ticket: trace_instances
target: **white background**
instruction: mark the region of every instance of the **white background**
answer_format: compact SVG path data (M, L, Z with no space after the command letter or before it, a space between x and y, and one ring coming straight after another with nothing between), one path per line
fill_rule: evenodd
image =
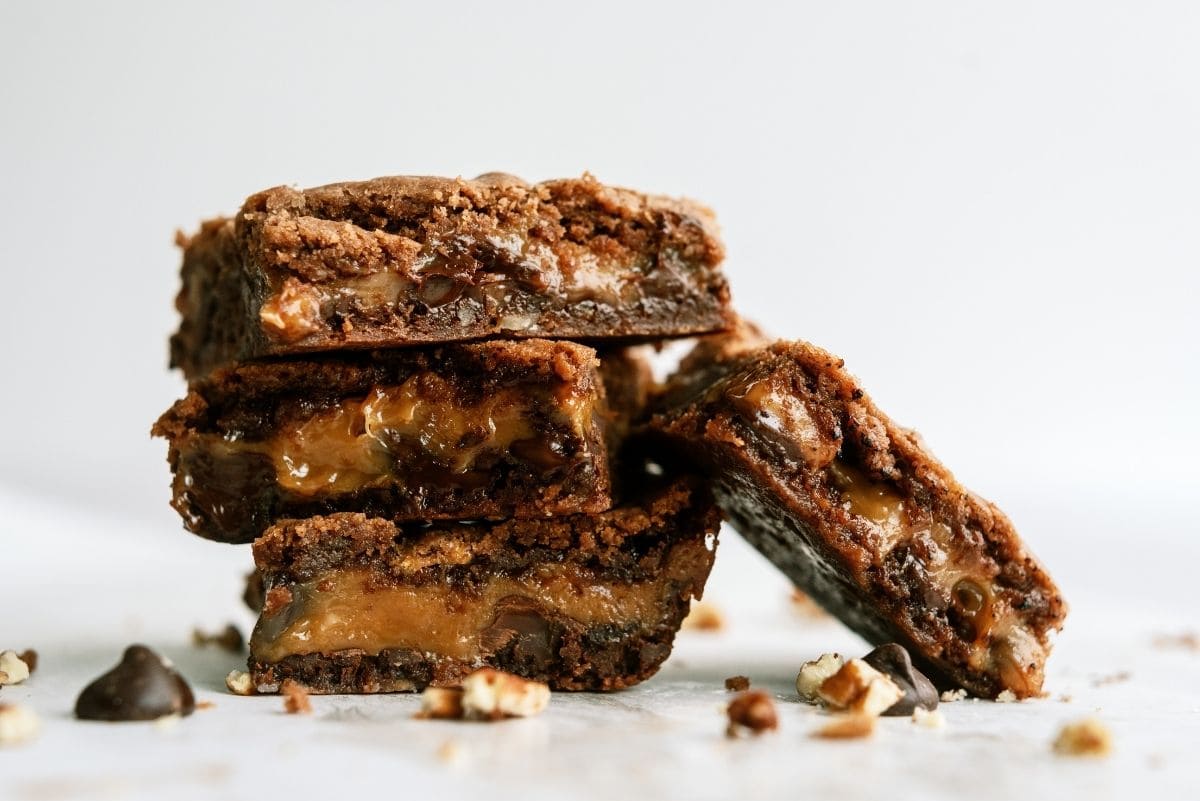
M0 325L0 561L26 565L43 593L36 602L71 637L73 609L53 589L47 554L85 575L151 559L162 565L223 565L221 577L184 570L179 580L193 593L232 586L246 554L188 538L169 507L165 444L148 439L150 422L184 390L165 366L178 264L172 232L237 208L244 196L261 188L408 173L464 175L501 169L534 180L592 172L603 181L700 199L717 209L728 248L728 270L738 308L779 336L807 338L842 355L879 403L902 423L916 427L965 483L1004 506L1065 587L1079 628L1104 621L1091 600L1130 607L1148 624L1164 613L1197 623L1194 596L1200 341L1200 4L1182 2L954 3L488 3L340 4L6 3L0 8ZM773 576L729 534L712 593L752 605ZM69 530L24 523L49 507L72 514ZM146 601L133 591L116 608L135 613ZM26 592L6 580L0 599Z

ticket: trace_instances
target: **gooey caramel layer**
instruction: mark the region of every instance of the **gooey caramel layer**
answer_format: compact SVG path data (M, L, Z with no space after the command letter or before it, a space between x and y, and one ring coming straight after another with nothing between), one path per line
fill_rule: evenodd
M291 344L323 328L336 311L352 308L368 313L418 303L433 311L465 299L478 309L493 303L510 311L499 319L499 328L518 332L532 327L546 299L560 294L562 303L572 304L590 301L614 306L635 301L644 271L651 263L644 258L631 265L565 239L552 246L498 233L468 243L461 234L448 239L435 238L421 246L410 259L391 265L391 269L351 276L337 276L313 284L289 275L263 303L258 313L263 330L275 340ZM522 296L523 309L513 304L517 296ZM473 310L463 307L459 313L471 316Z
M869 525L880 564L893 549L920 538L924 557L917 557L944 609L951 607L973 632L969 660L972 669L998 671L1006 686L1035 688L1041 684L1040 675L1029 674L1030 665L1037 672L1045 657L1044 649L1022 621L1019 613L992 592L993 576L983 563L982 555L963 535L956 535L951 526L908 502L891 483L876 481L838 456L836 442L822 433L805 405L780 374L749 376L729 384L725 394L762 439L782 445L791 457L821 474L847 513Z
M539 470L550 470L566 462L560 441L535 427L532 416L539 397L516 389L502 389L473 404L461 402L443 377L428 372L415 375L399 385L373 388L365 398L345 399L259 441L229 440L206 434L204 445L225 458L246 453L266 455L274 467L277 483L288 491L305 496L351 492L378 484L381 480L402 481L404 473L416 475L417 480L444 480L447 484L469 486L487 479L474 473L482 457L510 452ZM553 421L584 443L593 422L594 398L574 393L549 401Z
M285 600L274 608L269 602L250 640L253 659L272 663L288 656L359 649L373 655L389 649L411 649L465 661L485 658L517 633L545 641L534 647L549 648L546 616L552 614L569 618L583 626L611 625L650 628L665 623L671 609L669 594L677 589L673 580L687 581L696 555L675 553L670 566L657 580L629 583L598 576L570 563L545 564L515 576L497 575L466 592L441 583L380 585L377 576L367 568L332 570L303 583L288 585L281 595ZM705 545L698 543L685 548L705 552Z

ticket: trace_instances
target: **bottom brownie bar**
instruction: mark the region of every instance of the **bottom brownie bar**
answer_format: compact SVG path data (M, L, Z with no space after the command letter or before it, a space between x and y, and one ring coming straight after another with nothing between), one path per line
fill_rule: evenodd
M643 499L597 515L486 523L401 524L351 513L279 522L254 543L254 556L266 588L263 609L251 640L250 671L258 692L276 692L283 679L294 679L315 693L367 693L409 691L457 684L470 672L485 665L547 683L560 690L607 690L628 687L654 674L670 652L675 635L692 599L700 597L713 561L720 514L704 487L682 478L647 491Z

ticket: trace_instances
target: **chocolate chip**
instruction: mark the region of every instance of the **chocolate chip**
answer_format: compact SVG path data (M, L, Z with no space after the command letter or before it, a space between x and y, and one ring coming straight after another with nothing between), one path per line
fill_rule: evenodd
M174 714L184 716L192 714L195 705L193 693L186 682L167 661L144 645L133 645L127 648L119 664L87 686L80 695L75 706L75 716L84 720L117 721L137 721L152 720Z
M900 700L883 712L884 716L908 716L918 707L930 711L936 709L938 702L938 692L930 680L913 666L910 656L905 648L895 643L889 643L877 647L865 656L863 660L877 670L887 675L897 684L904 694Z

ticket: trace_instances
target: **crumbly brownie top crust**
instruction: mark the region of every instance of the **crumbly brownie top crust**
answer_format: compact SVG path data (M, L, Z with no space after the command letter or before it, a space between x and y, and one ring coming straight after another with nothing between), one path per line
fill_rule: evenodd
M503 336L635 341L723 330L730 323L729 290L719 266L724 254L712 213L700 204L605 186L589 176L530 185L511 176L492 174L473 180L420 177L392 177L300 190L281 186L250 197L234 220L210 220L193 238L180 237L184 249L183 286L176 302L183 319L171 347L172 363L193 378L236 360L328 350L402 346Z

